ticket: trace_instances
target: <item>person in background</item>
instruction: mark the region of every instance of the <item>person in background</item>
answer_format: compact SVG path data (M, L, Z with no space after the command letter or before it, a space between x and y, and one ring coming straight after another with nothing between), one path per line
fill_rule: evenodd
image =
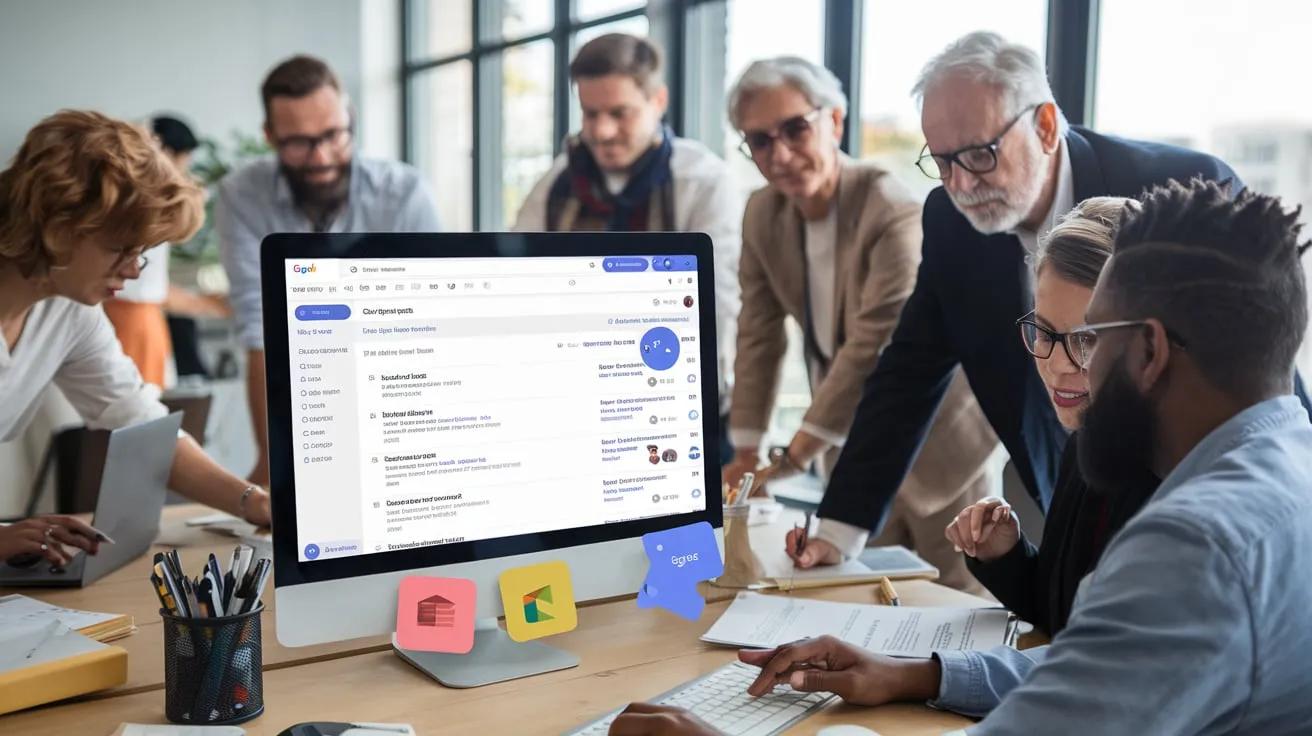
M189 239L203 223L203 191L168 160L143 129L90 111L63 111L41 121L28 134L9 168L0 173L0 393L0 442L18 437L32 420L42 394L54 383L92 429L115 429L166 416L158 387L144 382L132 361L125 355L101 306L139 274L145 252L161 243ZM261 526L270 524L269 493L223 470L184 431L178 440L168 487L194 500ZM0 551L9 551L24 540L31 544L31 522L0 528ZM67 541L66 535L86 532L79 525L54 518L42 522L41 537ZM52 544L46 547L47 558L54 564L63 564Z
M735 449L728 443L726 426L733 378L734 335L740 306L738 277L742 199L726 163L698 141L676 137L662 121L669 101L660 47L648 39L620 33L599 36L580 47L570 66L570 77L575 85L583 115L581 131L566 142L566 150L527 196L512 227L513 231L671 231L707 233L713 244L721 433L721 462L728 462Z
M1112 254L1112 235L1123 210L1138 210L1138 200L1116 197L1096 197L1080 203L1055 226L1040 245L1035 264L1035 309L1018 320L1022 342L1031 353L1062 427L1071 432L1061 459L1039 549L1022 534L1017 518L1003 498L989 497L963 510L946 528L946 538L965 555L969 571L1007 608L1052 638L1065 628L1080 581L1093 570L1108 542L1150 497L1161 480L1149 472L1123 483L1113 495L1089 490L1077 467L1078 429L1082 413L1089 401L1089 376L1080 366L1073 330L1084 323L1084 314L1102 269Z
M161 243L145 260L139 277L126 281L122 290L115 297L105 301L103 307L126 354L134 362L145 381L162 389L168 388L166 376L172 348L166 313L219 317L227 316L227 310L222 302L198 296L171 282L169 272L170 243ZM193 152L200 144L189 126L175 117L161 116L152 119L150 125L156 139L170 161L184 174L189 174Z
M337 232L438 232L441 228L431 190L414 167L404 163L354 154L354 112L337 76L324 61L309 56L299 55L283 61L270 71L261 87L265 138L277 154L251 163L225 177L217 186L214 214L222 262L231 285L229 299L242 343L248 351L248 395L259 458L248 479L262 486L269 485L269 457L267 433L262 301L259 257L261 240L272 233Z
M1148 472L1163 480L1151 498L1108 544L1101 560L1080 586L1068 626L1050 645L1019 651L1005 646L987 651L940 651L923 660L885 658L828 636L765 650L742 651L739 658L762 669L747 693L758 696L785 682L795 690L832 692L854 705L915 701L983 720L966 729L971 736L1014 734L1139 734L1291 736L1305 734L1312 719L1311 631L1305 624L1312 587L1298 584L1312 563L1312 429L1306 402L1293 395L1294 359L1309 323L1298 210L1285 213L1278 200L1245 190L1234 197L1214 181L1199 180L1151 189L1138 212L1125 212L1114 238L1113 255L1099 278L1082 325L1071 332L1077 360L1089 376L1090 400L1082 415L1078 455L1079 469L1097 493L1115 495ZM611 734L707 736L718 732L684 710L642 702L615 720Z
M1110 137L1068 124L1054 100L1040 55L990 32L976 32L957 40L927 64L913 91L920 100L926 145L918 165L926 175L942 181L924 203L922 261L916 283L891 340L866 384L843 449L817 512L819 524L800 554L795 553L796 533L791 531L785 545L800 567L835 563L860 552L871 532L883 527L898 490L921 447L958 366L963 368L978 401L1029 494L1046 514L1066 436L1029 353L1016 337L1015 318L1033 308L1032 272L1027 264L1042 237L1075 203L1099 195L1136 197L1153 185L1196 177L1239 182L1229 167L1213 157L1181 148Z
M728 97L728 116L743 137L742 152L753 161L768 183L749 198L743 221L743 248L739 276L744 299L739 324L730 430L738 455L725 470L724 480L732 486L761 466L760 447L777 393L786 345L785 316L791 316L804 328L804 353L811 382L812 402L783 456L796 472L818 463L823 477L827 477L846 439L864 379L874 369L913 287L920 260L921 204L891 174L871 163L854 161L839 150L848 102L836 77L824 67L792 56L756 61L745 70ZM913 549L939 569L943 584L974 592L980 587L942 533L958 510L987 496L992 479L985 468L998 443L959 370L921 455L898 494L892 518L874 544L899 544Z

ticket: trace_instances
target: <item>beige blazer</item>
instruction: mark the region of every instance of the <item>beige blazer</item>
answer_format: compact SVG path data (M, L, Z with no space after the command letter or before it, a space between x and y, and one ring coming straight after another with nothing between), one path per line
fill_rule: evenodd
M866 379L875 369L881 350L889 343L903 307L913 290L922 253L921 203L890 174L875 165L841 156L836 221L833 358L828 361L809 355L808 368L820 361L817 385L804 421L844 437L848 434ZM739 276L742 290L730 428L764 433L774 407L786 345L785 316L790 316L805 325L804 221L789 200L773 186L755 191L746 205ZM928 516L945 508L985 471L987 459L999 443L959 368L919 455L899 493L915 515ZM824 459L826 476L837 460L841 448L831 448Z

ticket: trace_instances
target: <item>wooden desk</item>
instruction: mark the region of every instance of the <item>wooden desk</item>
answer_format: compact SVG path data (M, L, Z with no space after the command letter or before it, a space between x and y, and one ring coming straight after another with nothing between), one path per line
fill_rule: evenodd
M545 734L561 732L630 701L647 699L736 658L735 650L710 646L697 640L728 606L728 601L708 603L699 622L691 622L659 609L638 609L633 598L579 609L578 629L550 639L550 643L579 655L582 663L576 668L469 690L443 688L386 650L291 666L264 672L266 713L243 726L250 736L272 735L294 723L312 720L368 720L412 723L420 733L465 734ZM163 723L163 691L156 691L40 708L0 718L0 733L20 733L38 736L70 733L109 734L122 722ZM885 735L936 734L969 724L966 719L912 704L871 709L843 706L799 724L791 733L809 734L827 723L861 723ZM923 580L899 583L899 594L906 605L988 605L985 601ZM809 598L866 602L874 598L872 585L798 591Z

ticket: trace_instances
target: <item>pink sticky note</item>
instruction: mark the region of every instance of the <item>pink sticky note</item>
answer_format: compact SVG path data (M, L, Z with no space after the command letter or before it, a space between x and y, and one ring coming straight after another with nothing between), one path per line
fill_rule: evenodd
M399 591L396 631L398 644L402 649L463 654L472 650L474 639L474 617L476 597L476 585L470 580L465 579L411 576L402 580Z

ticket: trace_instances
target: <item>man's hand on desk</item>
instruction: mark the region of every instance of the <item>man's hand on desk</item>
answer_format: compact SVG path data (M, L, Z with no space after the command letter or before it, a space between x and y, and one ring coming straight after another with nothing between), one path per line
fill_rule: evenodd
M613 721L609 730L609 736L721 736L722 732L712 727L694 715L681 708L645 703L632 703Z
M742 662L763 668L757 680L747 689L750 695L759 696L769 693L776 685L786 684L801 692L832 692L850 704L870 706L902 701L927 701L938 697L941 673L937 660L900 659L878 655L829 636L803 640L768 650L741 650L739 656Z
M829 636L800 641L769 650L740 650L739 657L744 663L761 667L761 674L748 690L749 695L756 697L768 694L778 685L787 685L799 692L831 692L853 705L873 706L902 701L924 702L935 699L939 693L941 670L937 660L900 659L877 655ZM613 722L609 732L610 736L717 736L721 733L684 709L647 703L633 703Z

